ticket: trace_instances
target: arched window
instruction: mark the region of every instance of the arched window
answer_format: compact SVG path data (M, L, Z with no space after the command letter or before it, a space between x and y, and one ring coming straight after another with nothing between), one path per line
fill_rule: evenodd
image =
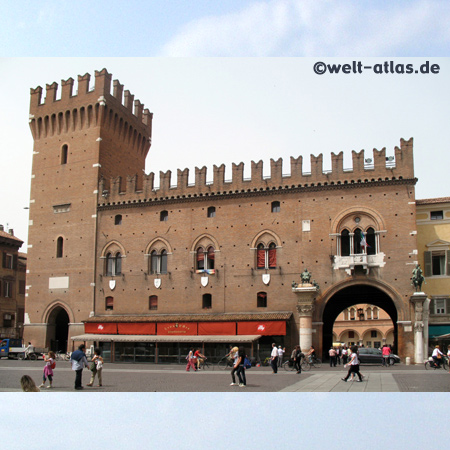
M62 165L67 164L68 158L68 145L64 144L61 149L61 163Z
M376 237L374 228L371 227L367 229L366 238L367 247L366 245L366 251L368 255L374 255L377 253L376 248Z
M373 310L373 319L379 319L379 309L376 307L374 307Z
M257 245L257 269L272 269L276 268L277 264L276 257L276 243L270 243L268 249L261 243Z
M363 253L363 248L365 248L361 245L363 244L362 239L363 236L360 229L358 228L354 230L353 245L353 253L355 254L359 254Z
M350 320L355 320L356 311L355 308L350 308Z
M110 252L106 255L105 274L107 276L112 276L121 275L122 259L120 252L113 256Z
M341 248L341 256L349 256L350 254L350 240L349 231L346 229L342 231L341 236L340 244Z
M196 254L196 269L197 273L202 273L202 272L210 274L215 274L215 251L214 247L210 246L206 251L201 247L198 248Z
M164 249L159 253L155 250L152 251L151 254L150 273L155 274L166 274L167 272L167 253Z
M168 211L166 210L160 212L160 221L168 221Z
M265 292L258 292L257 295L257 307L267 307L267 293Z
M211 309L212 307L212 295L210 294L204 294L202 297L202 308L205 309Z
M158 308L158 296L154 295L150 295L152 296L149 296L149 310L157 310Z
M366 312L366 318L367 320L371 320L372 318L372 309L369 307L367 307Z
M280 202L278 201L273 201L271 204L271 212L274 213L280 212Z
M207 217L210 218L215 217L216 212L216 208L213 206L209 206L211 207L208 207L207 213Z
M113 310L114 300L114 298L110 296L105 298L105 310Z
M114 223L116 225L121 225L122 223L122 215L119 214L115 216Z
M58 258L62 258L63 256L63 247L64 243L63 241L63 237L58 237L57 240L56 257Z

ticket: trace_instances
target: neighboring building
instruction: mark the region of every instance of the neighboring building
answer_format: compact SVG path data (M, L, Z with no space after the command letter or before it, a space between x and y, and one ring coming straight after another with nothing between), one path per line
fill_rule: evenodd
M0 338L22 338L23 334L25 299L26 267L26 254L18 251L24 242L14 236L13 230L4 231L3 225L0 225L0 250L2 261L0 269Z
M424 272L425 280L422 289L427 295L429 299L428 310L428 334L429 340L427 347L431 347L438 343L443 344L450 344L450 336L446 339L440 339L439 336L450 334L450 197L416 200L417 210L416 214L417 220L418 244L418 260Z
M385 344L390 345L394 345L394 328L393 323L389 315L382 309L374 305L364 304L357 304L344 310L335 321L333 329L333 342L348 345L362 345L369 348L380 348Z
M392 320L394 349L402 357L414 355L415 321L410 278L417 248L413 140L402 141L393 158L386 158L385 149L373 151L373 156L353 151L353 169L343 168L343 153L332 154L332 171L323 172L323 156L311 156L311 173L302 173L302 157L291 158L291 175L282 175L282 159L271 161L271 178L263 178L263 162L252 162L251 179L243 179L244 163L233 164L232 181L224 180L225 166L214 166L213 183L206 183L206 167L195 170L195 185L188 184L188 170L178 170L175 187L170 172L160 173L159 188L153 173L143 174L152 134L152 114L135 98L116 80L111 94L111 76L105 69L96 73L95 88L89 89L89 74L78 78L78 94L73 96L73 78L62 82L61 98L57 100L57 83L48 85L44 102L41 87L31 90L30 125L34 140L31 188L28 262L29 272L25 330L27 339L36 345L63 350L78 342L97 343L112 360L149 361L182 360L190 344L201 345L209 356L223 355L228 344L242 342L253 351L268 351L272 342L291 348L299 342L304 347L314 344L320 353L333 343L333 325L340 312L356 304L367 304L384 310ZM297 286L306 267L312 275L310 282Z

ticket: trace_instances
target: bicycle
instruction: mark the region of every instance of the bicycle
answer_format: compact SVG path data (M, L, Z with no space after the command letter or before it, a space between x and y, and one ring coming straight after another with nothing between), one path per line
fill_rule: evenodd
M283 368L287 371L296 371L295 365L293 360L286 360L282 365Z
M71 353L68 352L64 353L61 351L57 351L55 354L56 358L54 359L58 360L62 360L69 361L70 359Z
M230 367L232 367L234 366L233 361L233 359L227 355L228 356L224 356L217 364L218 368L222 370L224 370Z
M301 364L302 370L308 371L311 370L312 367L319 368L321 367L322 363L322 362L319 358L315 357L313 358L308 357L304 358Z
M435 370L441 368L445 369L443 370L448 370L448 358L444 356L444 357L441 358L441 362L439 366L436 366L435 361L432 359L427 360L424 364L426 370L430 369L434 369Z
M205 358L201 358L200 365L199 363L198 370L206 370L211 368L212 366L212 364L208 361L206 357Z
M37 354L33 352L27 353L25 356L25 352L18 354L18 359L21 360L27 360L36 361L38 358L38 354Z

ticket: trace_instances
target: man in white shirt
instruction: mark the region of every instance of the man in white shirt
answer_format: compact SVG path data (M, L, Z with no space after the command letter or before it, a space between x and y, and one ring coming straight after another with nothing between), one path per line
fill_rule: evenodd
M280 367L282 366L284 351L285 353L285 348L282 349L280 344L280 346L278 346L277 355L278 353L278 367Z
M273 373L277 374L278 355L278 351L277 347L275 343L272 344L271 360L271 364L273 371Z

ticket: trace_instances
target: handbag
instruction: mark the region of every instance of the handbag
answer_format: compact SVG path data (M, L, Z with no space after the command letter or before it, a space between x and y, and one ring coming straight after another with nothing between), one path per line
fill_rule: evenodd
M91 371L96 371L96 365L94 361L92 361L89 368L90 368Z

